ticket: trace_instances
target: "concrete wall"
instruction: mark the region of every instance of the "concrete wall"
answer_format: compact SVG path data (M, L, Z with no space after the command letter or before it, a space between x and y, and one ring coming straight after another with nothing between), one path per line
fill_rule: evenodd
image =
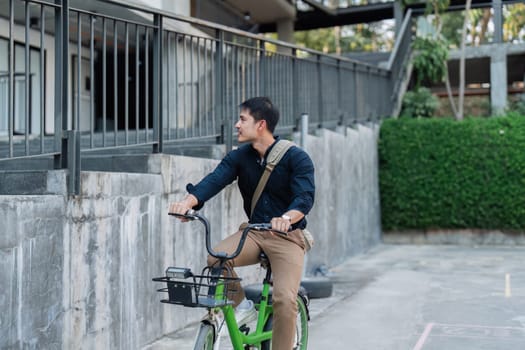
M63 196L53 196L0 196L0 308L0 348L22 348L33 349L48 344L50 349L61 347L64 322L63 292L64 246L64 225L66 202Z
M83 172L81 180L82 195L71 198L61 192L65 187L65 172L55 171L47 195L0 195L0 308L0 348L49 349L137 349L198 319L204 311L160 304L161 295L154 290L162 286L151 281L152 277L162 275L167 266L188 266L198 272L206 256L201 227L195 222L183 224L166 215L168 203L184 196L186 182L196 182L217 164L216 160L164 155L153 155L148 159L148 174L96 172ZM323 130L318 136L308 136L307 148L316 165L317 201L309 218L311 230L316 234L316 245L308 256L308 270L322 264L333 266L351 255L366 249L380 240L379 197L377 173L377 145L378 127L360 127L346 130L347 136ZM209 202L202 211L210 220L215 233L213 242L234 231L239 223L245 220L239 195L234 184ZM246 283L257 282L262 274L259 267L249 267L240 272Z
M358 125L356 129L345 129L346 136L326 130L322 130L317 138L312 136L308 138L307 149L313 160L316 168L316 199L314 208L308 218L308 227L313 233L316 239L316 246L308 256L306 272L310 273L321 265L333 266L340 263L349 256L359 253L380 242L381 237L378 168L377 141L380 126L364 126Z

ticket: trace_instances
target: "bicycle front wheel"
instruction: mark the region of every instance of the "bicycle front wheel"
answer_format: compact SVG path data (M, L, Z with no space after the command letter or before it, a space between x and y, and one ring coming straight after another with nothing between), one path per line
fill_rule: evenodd
M308 312L302 296L297 297L298 310L296 322L293 350L306 350L308 341ZM263 329L266 331L272 330L273 324L273 315L270 315ZM264 342L263 341L261 349L264 350L272 350L271 339Z
M215 339L215 331L213 326L205 323L201 323L197 336L195 341L194 350L213 350Z

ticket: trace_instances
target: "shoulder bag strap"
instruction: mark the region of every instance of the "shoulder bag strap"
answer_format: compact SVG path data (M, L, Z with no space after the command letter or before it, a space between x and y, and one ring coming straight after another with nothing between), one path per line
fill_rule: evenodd
M267 158L267 163L264 171L259 181L251 201L251 209L250 216L252 215L256 204L259 199L272 171L282 158L289 148L295 144L293 142L286 140L279 140L275 146L271 150Z

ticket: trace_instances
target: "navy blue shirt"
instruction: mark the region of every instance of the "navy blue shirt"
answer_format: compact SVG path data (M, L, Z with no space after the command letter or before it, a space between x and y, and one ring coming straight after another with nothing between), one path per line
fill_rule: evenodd
M269 222L274 217L279 217L289 210L297 210L306 215L313 207L315 188L313 162L306 152L297 146L292 146L285 154L272 172L264 189L254 209L254 214L250 218L251 200L266 165L266 159L275 142L267 151L262 161L258 152L249 144L242 145L237 149L229 152L214 170L200 181L197 185L187 184L187 191L198 199L199 203L194 209L200 209L204 203L218 193L226 186L237 180L244 204L244 209L251 223L258 223ZM302 229L306 227L306 219L302 219L291 227Z

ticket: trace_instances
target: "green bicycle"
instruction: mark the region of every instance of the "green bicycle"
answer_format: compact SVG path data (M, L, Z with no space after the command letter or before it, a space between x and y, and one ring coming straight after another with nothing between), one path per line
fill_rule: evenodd
M211 248L210 227L208 220L203 216L195 212L190 212L185 215L178 215L190 220L198 220L205 226L206 246L208 253L220 261L216 266L204 268L201 274L193 274L190 268L168 267L165 276L153 278L153 281L167 283L166 287L157 290L161 292L168 292L168 298L160 302L181 305L187 307L202 307L208 310L207 315L201 320L193 350L210 350L217 349L220 336L223 326L227 327L231 343L234 350L246 350L250 349L271 350L273 311L271 285L271 265L263 252L261 256L261 265L266 268L266 274L263 280L261 292L254 295L247 293L246 297L254 301L258 314L256 323L252 330L245 324L240 326L236 320L232 301L227 298L228 294L236 292L232 287L233 282L239 282L240 278L233 278L226 264L229 259L234 259L242 251L249 230L271 231L283 234L287 233L272 230L270 224L250 224L244 229L238 246L235 252L230 255L223 252L216 252ZM297 316L295 340L293 349L302 350L307 349L309 312L308 307L308 299L305 290L300 288L297 298L298 312Z

